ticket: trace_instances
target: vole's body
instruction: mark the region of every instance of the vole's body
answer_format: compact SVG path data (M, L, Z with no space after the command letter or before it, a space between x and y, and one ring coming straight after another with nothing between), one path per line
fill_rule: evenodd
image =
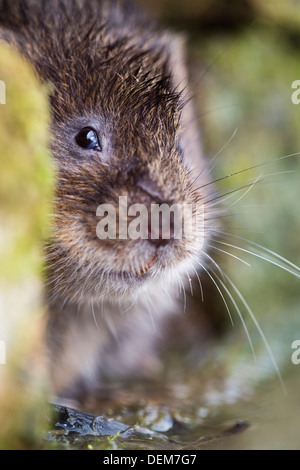
M169 315L184 310L176 304L180 289L195 272L206 240L191 231L184 240L172 240L166 244L156 244L148 240L99 240L96 235L96 210L101 203L109 203L118 206L118 196L127 195L129 204L154 202L201 205L204 197L200 179L193 181L204 165L191 104L184 104L181 92L187 85L182 40L179 36L157 30L145 17L123 3L97 0L0 1L0 37L15 46L33 65L42 81L52 83L51 106L53 116L51 148L58 167L57 192L53 237L47 250L49 283L49 325L48 332L53 390L60 395L77 396L82 388L98 386L102 376L123 377L146 372L156 366L156 343L163 335L163 324ZM87 127L94 128L100 138L101 152L81 149L75 142L79 131ZM190 172L197 166L197 173Z

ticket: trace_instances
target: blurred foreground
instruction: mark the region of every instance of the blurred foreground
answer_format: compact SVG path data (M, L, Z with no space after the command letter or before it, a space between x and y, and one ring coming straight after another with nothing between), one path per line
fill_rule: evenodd
M50 211L50 198L52 194L52 169L46 149L48 121L47 94L38 84L31 68L6 46L0 45L0 78L6 85L6 104L0 107L0 254L0 340L6 356L6 365L0 365L0 449L26 449L40 447L41 429L45 429L46 407L46 372L43 341L42 270L42 241L47 235L48 218Z

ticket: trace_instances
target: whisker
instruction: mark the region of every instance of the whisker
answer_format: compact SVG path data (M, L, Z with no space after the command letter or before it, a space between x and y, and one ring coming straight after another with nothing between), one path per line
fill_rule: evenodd
M288 272L298 278L300 278L300 274L297 273L281 264L280 264L273 260L266 257L261 254L246 249L241 247L224 242L215 239L215 243L221 244L244 252L268 262ZM294 265L283 258L279 257L288 264ZM296 265L295 268L298 272L300 269Z
M252 180L250 183L237 186L232 186L229 188L223 189L216 191L214 191L204 196L199 196L196 201L197 202L203 201L207 206L209 203L211 208L220 203L214 204L210 204L213 202L221 199L221 203L222 203L231 196L233 195L240 190L254 186ZM274 180L275 179L266 181L264 178L266 178L270 175L264 175L260 180L256 181L255 185L259 184L259 185L279 183L282 183L286 181L286 179ZM216 194L216 197L214 197L210 200L206 201L205 199ZM293 178L293 181L300 179L298 178ZM287 180L291 183L291 178ZM230 191L227 190L232 188L232 190ZM282 174L283 172L278 173ZM250 179L253 180L253 178ZM224 194L221 193L224 192Z
M105 315L104 310L104 299L101 299L101 315L104 320Z
M110 332L117 341L119 340L119 338L117 330L115 325L112 319L112 317L113 316L104 314L105 321L107 325Z
M294 268L298 271L300 271L300 267L291 262L277 253L265 247L245 238L232 234L225 232L218 231L219 233L228 237L232 237L246 242L267 252L279 259L283 261L287 264Z
M236 231L240 231L249 232L257 234L263 234L264 232L260 230L249 229L247 228L241 227L237 227L227 226L225 227L217 225L218 226L208 226L207 229L213 231L221 233L223 233L219 231L219 229L223 229ZM220 218L217 216L205 220L214 220ZM243 214L245 213L240 213Z
M236 128L231 136L225 143L219 151L211 158L209 163L213 163L217 158L230 143L233 139L237 133L238 129L239 128ZM209 175L215 166L216 164L216 161L208 170L208 173Z
M239 186L230 191L224 190L218 191L214 193L212 193L204 197L203 196L196 201L198 202L203 201L204 204L209 205L210 209L214 207L221 202L222 203L230 197L230 196L233 197L237 192L242 190L253 186L253 182L251 182L251 183ZM211 199L207 201L206 198L213 194L217 195ZM256 184L261 183L262 183L262 179L261 181L256 182ZM223 191L225 191L224 194L219 194ZM215 203L215 201L218 201L218 203Z
M193 298L193 293L192 280L189 274L187 273L189 272L186 272L187 278L189 283L191 295Z
M91 299L91 305L93 318L98 331L99 333L100 331L97 321L95 314L94 307L93 299Z
M134 300L130 305L128 308L123 311L122 310L122 314L126 314L127 313L135 306L136 300L135 298Z
M183 290L184 304L184 315L186 312L187 302L185 289L184 286L183 282L182 282L181 278L179 278L179 282L182 290Z
M300 155L300 151L295 153L289 154L287 155L263 162L261 163L236 172L230 174L219 178L209 182L204 185L200 186L197 190L214 184L220 182L224 180L252 170L278 161Z
M173 299L171 298L169 290L166 288L163 289L163 290L166 296L168 297L170 304L172 303ZM169 275L170 277L170 274Z
M207 274L210 278L218 291L222 299L228 313L232 325L234 328L234 324L231 313L225 298L220 288L213 277L210 273L198 259L193 256L192 257L199 265Z
M229 214L223 215L217 215L213 217L211 217L205 218L205 222L213 220L223 219L224 218L235 217L239 215L244 215L250 213L247 211L248 212L242 211L244 212L237 212ZM222 210L218 212L221 213L225 211L226 210ZM246 230L245 228L244 230Z
M239 129L235 129L235 130L231 136L226 142L213 157L209 160L209 164L213 163L222 152L229 144L232 141L236 134L238 130ZM214 163L210 168L205 167L203 168L202 169L198 175L193 181L190 186L192 187L196 182L202 175L205 171L209 175L212 171L215 165ZM203 185L200 186L203 187Z
M246 324L242 314L233 296L225 284L214 271L210 268L221 285L229 297L234 306L243 326L245 332L248 339L249 343L253 356L254 360L257 361L256 355L255 352L251 338ZM216 265L217 268L222 272L222 276L226 278L227 280L227 276L225 273L220 267L208 254L204 253L205 256L209 258L211 262Z
M260 174L249 188L247 188L245 192L232 204L226 208L227 210L229 209L240 202L253 188L260 179L262 176L262 174ZM265 178L268 175L264 175Z
M245 261L238 257L234 255L233 254L221 249L209 244L207 246L221 252L230 256L236 259L249 267L251 267L251 265Z
M152 307L153 311L155 311L155 307L152 301L151 296L147 296L147 303L146 308L149 315L153 330L153 331L157 333L157 327L155 323L153 314L150 308L148 307Z
M203 287L198 273L194 266L192 264L192 268L194 271L198 280L199 285L201 293L201 299L203 303L204 301L204 296Z
M269 354L274 367L280 382L283 390L286 395L287 391L282 377L278 366L271 349L269 344L256 318L246 301L238 289L229 277L225 273L225 276L228 281L237 294L244 305L251 318L255 325L262 339Z

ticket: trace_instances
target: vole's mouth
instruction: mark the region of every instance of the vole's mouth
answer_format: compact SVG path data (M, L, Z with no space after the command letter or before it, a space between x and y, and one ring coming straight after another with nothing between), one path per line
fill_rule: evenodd
M121 271L119 272L115 272L115 273L120 279L128 281L132 280L141 280L141 279L146 277L150 270L153 266L155 262L157 257L156 256L152 256L149 260L148 262L144 262L140 264L136 263L136 265L131 267L126 270Z
M149 261L148 263L144 263L140 265L136 268L127 271L128 274L135 277L140 277L146 275L149 271L153 265L156 259L156 256L153 256Z

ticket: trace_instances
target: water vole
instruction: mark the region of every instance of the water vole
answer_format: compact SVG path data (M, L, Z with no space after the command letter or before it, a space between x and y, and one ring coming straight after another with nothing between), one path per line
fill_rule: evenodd
M55 394L67 397L78 397L84 390L94 390L103 376L116 378L146 373L156 368L156 343L163 334L163 324L169 316L183 309L176 304L181 291L196 273L209 236L208 228L201 234L190 229L182 239L116 239L98 240L96 209L102 204L110 204L117 208L120 196L127 196L128 204L188 204L195 208L202 207L210 190L200 145L191 102L187 98L187 75L185 67L184 42L181 36L157 29L144 15L126 3L95 0L54 0L46 1L22 0L0 1L0 37L14 46L32 63L41 81L53 84L50 99L52 113L51 148L57 167L57 184L53 236L47 248L49 316L48 335L52 388Z

